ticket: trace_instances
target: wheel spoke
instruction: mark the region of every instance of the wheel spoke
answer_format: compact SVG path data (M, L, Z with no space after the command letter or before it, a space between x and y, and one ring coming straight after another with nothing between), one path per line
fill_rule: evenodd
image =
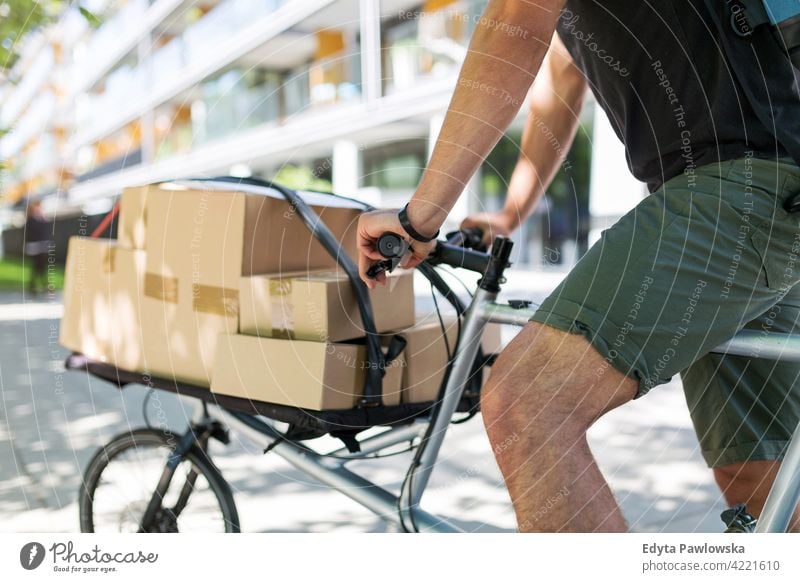
M213 465L203 456L191 451L176 467L169 483L163 483L168 454L171 450L159 432L136 431L116 438L107 445L108 455L95 457L86 471L81 503L81 526L84 531L139 531L150 503L156 500L156 508L152 506L146 530L151 531L225 531L238 530L238 519L229 488ZM162 488L155 487L161 481ZM159 488L162 496L157 498Z

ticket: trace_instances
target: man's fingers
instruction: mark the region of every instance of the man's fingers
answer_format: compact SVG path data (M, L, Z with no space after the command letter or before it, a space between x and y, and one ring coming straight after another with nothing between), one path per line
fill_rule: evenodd
M375 280L369 277L366 273L371 266L373 262L362 253L360 253L358 262L360 278L366 284L369 289L375 288Z
M379 260L384 258L377 249L377 239L376 239L364 234L359 234L357 241L357 247L360 255L364 255L373 260Z
M372 260L380 260L384 258L378 250L374 248L369 248L362 250L360 254Z

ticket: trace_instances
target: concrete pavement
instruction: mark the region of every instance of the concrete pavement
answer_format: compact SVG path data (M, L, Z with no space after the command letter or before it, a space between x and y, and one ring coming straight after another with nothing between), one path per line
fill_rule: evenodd
M0 297L0 437L0 523L3 531L77 532L77 492L85 465L99 446L124 429L143 426L144 387L133 386L121 391L83 374L62 370L66 352L56 342L61 307L57 296L28 304L20 295L5 294ZM724 508L715 485L700 456L678 381L671 383L605 417L592 429L589 440L632 528L639 531L721 531L719 512ZM211 449L222 471L234 488L244 531L387 531L387 527L358 505L335 492L314 483L274 455L264 455L252 444L235 438L231 446ZM446 516L469 531L508 531L514 529L513 515L479 417L465 424L452 427L424 502L428 510ZM506 298L541 297L559 281L561 273L511 274ZM409 459L408 454L382 460L361 462L357 466L369 478L390 488L398 489ZM160 393L148 403L151 416L159 406L173 431L184 427L192 409L168 393ZM427 291L419 284L420 302L425 303Z

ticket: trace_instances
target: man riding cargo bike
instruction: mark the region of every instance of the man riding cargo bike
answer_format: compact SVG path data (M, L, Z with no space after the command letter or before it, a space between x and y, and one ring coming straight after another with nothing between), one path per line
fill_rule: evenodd
M554 176L564 156L537 129L543 124L564 147L572 142L586 90L590 88L624 145L631 172L647 184L651 194L603 235L531 317L530 321L498 358L480 399L484 422L493 445L517 436L514 446L493 447L512 499L520 531L623 531L627 526L587 444L586 431L599 417L679 375L703 454L730 506L745 504L750 514L760 515L800 418L800 389L795 385L800 368L795 362L764 359L757 342L748 357L711 352L743 330L771 336L798 332L800 309L800 212L800 108L797 67L800 62L800 4L788 1L669 0L655 4L607 0L542 0L538 2L491 2L476 29L432 157L414 196L402 210L382 210L362 215L359 222L360 272L367 285L379 284L384 276L368 277L370 266L384 257L376 245L382 234L395 233L411 245L406 267L419 265L433 248L436 235L466 184L514 118L532 83L529 119L504 211L468 217L462 226L481 228L488 239L509 233L528 217ZM571 492L546 512L537 510L565 487ZM800 532L800 514L795 507L789 528ZM796 473L785 477L796 486Z
M449 427L481 412L522 531L623 531L627 526L587 444L586 431L599 417L680 375L702 452L731 508L721 516L730 532L800 531L800 390L794 385L800 371L800 190L799 3L794 0L666 0L656 6L613 0L492 1L478 21L440 136L416 193L402 210L378 210L343 196L297 191L255 178L195 178L125 190L120 205L121 240L73 237L69 254L60 342L72 351L66 366L120 387L134 383L177 394L199 403L185 433L175 434L153 425L121 433L101 448L86 468L79 500L81 531L241 531L231 486L210 458L210 442L229 443L229 428L332 490L340 492L402 531L463 531L459 525L421 508ZM513 244L506 236L531 214L556 172L577 128L582 103L589 87L625 145L630 169L650 189L650 195L606 232L539 307L524 299L498 303ZM439 230L466 184L517 113L532 84L529 119L503 211L469 216L459 231L437 241ZM404 454L411 458L399 487L378 485L350 467L352 463ZM483 352L487 322L520 326L522 331L499 356ZM438 266L462 268L481 275L467 302L447 284ZM429 281L436 310L428 322L415 321L413 278ZM397 265L417 268L416 277L392 275L392 284L381 286ZM310 442L324 435L342 441L334 450ZM447 323L437 296L456 312Z

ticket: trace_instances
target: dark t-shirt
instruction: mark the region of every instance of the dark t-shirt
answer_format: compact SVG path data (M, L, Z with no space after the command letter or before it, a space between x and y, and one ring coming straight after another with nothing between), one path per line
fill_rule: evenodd
M607 114L616 133L625 145L630 169L637 178L647 183L651 191L670 178L709 163L742 157L751 151L755 157L783 156L787 154L756 116L728 65L702 0L642 0L567 0L557 25L557 31L578 66L585 74L598 102Z

